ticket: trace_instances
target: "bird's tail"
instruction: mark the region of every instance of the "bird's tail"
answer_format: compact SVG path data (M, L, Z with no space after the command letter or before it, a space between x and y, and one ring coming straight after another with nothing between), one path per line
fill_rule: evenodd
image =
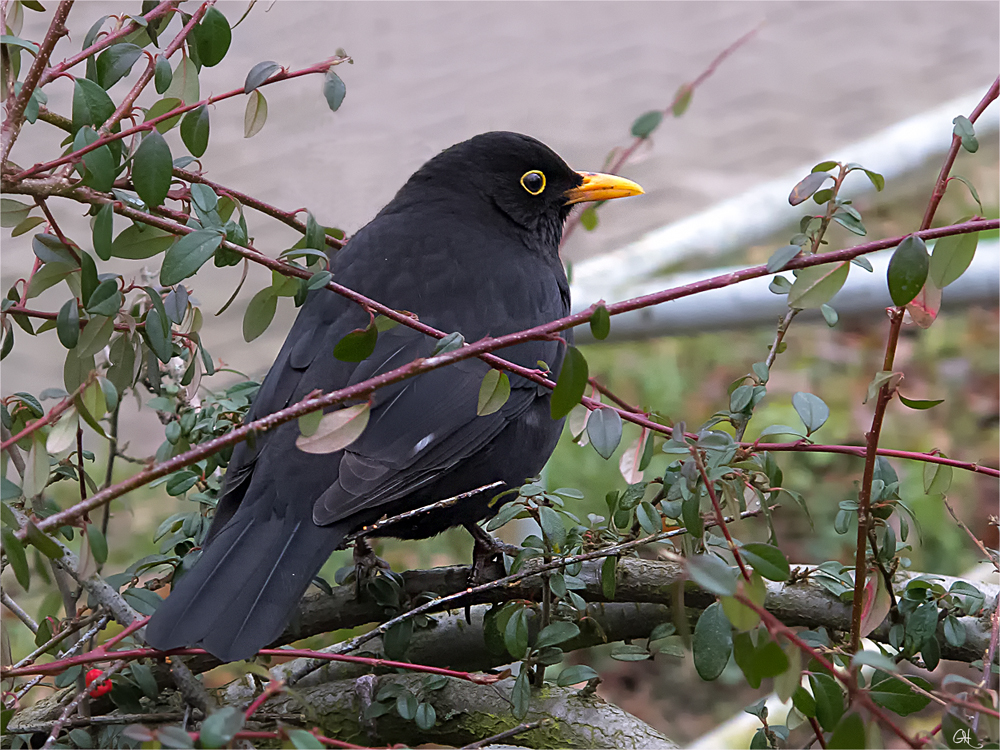
M193 568L182 577L147 625L145 639L150 646L161 650L199 646L225 662L249 658L272 642L281 634L310 582L332 552L345 539L346 530L338 526L318 527L308 518L271 516L267 519L241 517L238 512L217 535L213 536Z

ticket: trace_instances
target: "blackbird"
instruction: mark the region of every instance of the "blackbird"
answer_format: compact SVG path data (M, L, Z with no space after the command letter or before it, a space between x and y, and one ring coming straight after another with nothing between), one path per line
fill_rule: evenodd
M510 397L496 413L477 417L478 394L489 365L471 358L383 388L373 394L368 424L358 440L339 452L316 455L297 449L298 423L291 421L235 447L212 524L197 563L181 577L146 627L145 640L159 650L199 645L224 662L248 658L280 636L301 596L332 551L362 526L500 481L511 488L538 474L555 447L563 422L550 418L550 389L510 374ZM558 252L563 226L573 204L641 194L639 185L617 176L573 171L556 153L530 136L490 131L447 149L422 166L368 225L359 230L331 261L334 280L392 308L414 312L422 322L446 332L459 331L468 341L515 332L566 316L570 311L569 286ZM315 389L332 392L433 353L437 340L401 324L379 334L374 352L360 363L335 358L334 348L347 333L370 324L370 313L346 298L320 288L309 295L253 403L247 419L257 419L300 400ZM425 539L457 525L470 527L498 510L488 504L503 486L448 507L379 529L379 535ZM544 361L557 377L566 347L558 340L524 342L497 352L506 359L534 370Z

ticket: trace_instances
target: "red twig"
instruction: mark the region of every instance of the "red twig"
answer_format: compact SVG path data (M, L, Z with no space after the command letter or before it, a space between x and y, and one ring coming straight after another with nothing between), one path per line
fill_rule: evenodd
M714 509L717 524L720 526L727 541L729 548L737 563L745 580L749 582L751 579L751 575L729 531L713 484L708 476L701 453L698 448L692 446L690 450Z
M962 461L930 453L924 453L892 449L878 448L877 455L886 457L913 460L947 466L995 477L1000 477L1000 470L992 467L982 466L975 462ZM772 444L756 443L741 443L741 447L745 447L755 450L793 452L808 452L831 453L865 457L867 450L865 446L833 445L802 443L782 443Z
M887 406L894 393L894 387L887 382L880 387L875 405L871 426L866 436L866 459L858 499L858 524L855 559L855 582L853 594L850 651L855 652L860 646L864 588L868 540L873 521L871 513L871 491L881 430ZM959 135L953 135L952 143L937 180L921 224L920 230L927 230L932 223L936 209L946 188L947 178L961 144ZM904 315L904 308L898 307L890 309L890 325L882 371L893 370L894 359ZM970 122L975 122L988 105L998 97L999 77L969 116Z
M244 94L244 88L240 87L231 91L209 97L194 103L182 105L159 116L147 120L140 124L116 133L110 133L103 135L92 143L57 159L28 168L10 178L12 182L17 182L37 174L48 171L61 165L77 161L84 155L113 141L122 139L140 132L151 130L159 123L203 106ZM281 81L311 74L324 73L332 66L347 62L350 58L337 56L303 69L289 72L284 70L277 72L260 85L268 85Z
M817 739L818 744L825 750L827 746L822 730L816 718L814 717L808 717L808 720L812 728Z
M41 427L54 422L56 418L72 406L75 398L79 396L96 378L96 372L92 371L85 381L70 395L61 401L42 417L30 423L18 433L0 443L0 450L6 450Z

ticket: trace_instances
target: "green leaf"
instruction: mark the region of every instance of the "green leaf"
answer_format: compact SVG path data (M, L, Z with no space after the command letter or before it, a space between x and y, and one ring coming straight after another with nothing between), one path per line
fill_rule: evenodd
M596 339L601 340L606 339L610 332L610 316L605 306L601 303L595 310L590 320L590 326L592 334Z
M671 110L673 117L678 117L682 116L689 106L693 95L694 90L692 84L682 84L675 95L674 102Z
M822 185L828 179L834 179L824 171L813 171L793 187L788 199L790 205L795 206L800 204L812 196Z
M793 407L802 420L809 435L819 429L829 418L830 410L823 400L813 394L806 392L796 392L791 399Z
M70 407L58 420L49 431L46 441L46 451L51 454L58 454L75 445L79 424L79 415L75 407Z
M837 725L827 743L828 748L838 748L848 750L856 748L862 748L867 746L864 725L862 719L856 712L850 712Z
M364 431L370 415L369 403L362 403L324 414L316 431L311 436L301 436L296 439L296 447L305 452L315 454L332 453L343 449L355 441Z
M516 660L524 657L528 648L528 628L527 621L528 609L522 606L515 611L507 622L504 632L504 642L508 651Z
M0 35L0 44L3 44L22 49L24 49L33 55L37 55L39 48L38 44L27 40L25 40L13 35Z
M201 157L207 148L210 128L209 121L209 114L207 106L203 105L186 113L181 123L180 132L183 142L194 157Z
M465 344L465 340L461 333L456 331L449 334L438 340L430 356L435 356L459 349Z
M900 715L905 716L921 710L929 704L930 698L915 692L909 685L882 671L878 671L873 675L869 689L869 694L875 703ZM926 690L932 689L932 685L923 678L912 676L907 677L920 687Z
M107 561L108 551L107 540L99 527L92 523L86 526L88 542L95 561L99 564L103 564Z
M7 559L14 571L16 579L23 589L28 592L30 584L30 571L26 559L24 546L14 534L12 529L4 526L0 532L2 533L3 549L7 556Z
M125 299L118 290L118 279L106 279L97 286L86 305L86 311L92 315L113 317L119 310Z
M924 241L914 235L909 235L898 245L890 260L887 271L887 278L890 295L894 304L901 307L912 301L919 293L927 279L930 261Z
M560 516L552 507L542 506L539 509L539 522L543 533L557 552L562 552L566 538L566 530Z
M173 73L168 60L165 55L161 54L156 56L156 61L154 71L154 86L157 93L161 95L168 89L172 81Z
M978 244L979 232L967 233L939 238L935 243L929 265L929 276L936 287L942 289L957 280L969 267L974 257Z
M341 106L346 95L346 86L331 66L324 77L323 93L328 105L332 111L336 112Z
M172 246L176 240L176 236L158 228L140 224L134 224L123 230L114 240L111 245L111 256L131 260L142 260L156 255L163 252Z
M512 713L517 720L523 720L527 715L530 702L531 693L531 689L527 670L522 669L515 680L511 695Z
M38 549L42 554L51 559L57 560L63 558L63 550L52 538L41 531L33 522L29 520L24 527L26 533L26 537L25 541Z
M601 581L602 593L607 600L613 601L614 599L617 583L617 557L612 555L605 558L602 564L601 573Z
M249 138L257 134L263 127L266 121L268 112L267 102L262 93L255 89L251 93L247 101L244 117L244 137Z
M142 50L138 45L127 43L118 43L109 47L99 54L96 61L96 65L98 81L104 90L108 89L129 73L133 65L142 55Z
M581 224L586 231L592 231L598 227L599 220L595 205L590 205L580 213L579 218Z
M578 625L574 623L565 621L556 621L551 623L539 632L534 648L539 650L545 647L559 644L576 637L580 634L580 629Z
M567 344L567 350L557 382L551 397L550 408L551 417L556 420L563 419L581 399L588 383L588 366L584 355L575 347Z
M280 70L281 66L277 63L272 61L263 61L253 66L247 75L244 86L244 93L249 94L268 79L271 75Z
M387 658L395 660L400 660L404 658L412 638L413 630L413 620L405 620L394 625L387 630L383 638L383 649Z
M961 139L961 143L964 149L970 153L976 153L979 147L978 140L975 134L973 126L970 120L962 114L953 119L954 126L953 133Z
M165 115L184 106L184 102L180 98L174 97L165 97L152 105L145 113L144 118L145 123ZM161 134L165 134L179 123L182 118L182 114L178 114L159 121L155 126L156 131Z
M283 730L295 749L300 750L324 750L326 746L311 733L305 730L299 729L286 729Z
M135 152L132 169L133 184L138 194L148 207L154 207L162 204L170 187L173 166L170 149L162 135L154 130L146 135Z
M828 304L821 304L820 310L828 327L835 327L839 320L839 316L836 310Z
M213 6L208 9L201 21L195 28L193 33L197 44L197 52L201 63L206 67L213 67L222 61L229 49L232 38L231 30L228 22L223 13Z
M71 298L64 303L59 312L57 318L57 334L60 342L68 349L73 349L78 342L80 333L79 314L78 304L76 298Z
M333 354L336 359L346 362L361 362L371 355L376 346L378 334L377 328L372 321L366 328L354 330L344 336L334 347Z
M15 227L27 218L28 214L34 206L31 204L26 204L10 198L0 198L0 227L7 228Z
M733 649L732 628L720 605L717 601L706 608L699 618L695 628L692 645L694 665L699 675L703 680L710 681L718 678L726 667Z
M486 416L499 410L508 400L510 393L510 384L507 374L495 369L490 369L483 378L478 397L477 416Z
M944 402L944 399L929 400L909 399L898 393L897 394L901 403L909 408L916 410L924 410L932 408Z
M654 507L649 502L640 502L636 509L636 518L645 534L656 534L663 531L663 527L661 517Z
M169 362L173 354L172 340L169 330L169 322L166 318L161 316L157 309L153 308L148 311L146 315L144 329L148 345L158 359L165 364Z
M166 98L179 98L186 104L194 104L200 100L200 86L198 76L198 69L194 62L188 57L184 55L174 70L171 82L167 89L163 94Z
M631 135L637 138L647 138L655 131L662 121L663 113L658 110L651 110L639 116L633 123L631 127Z
M105 261L111 259L112 249L113 221L113 204L106 203L101 206L94 218L92 232L94 249L99 258Z
M789 262L801 253L801 246L791 244L780 248L773 253L767 262L767 269L769 273L775 273L786 267Z
M848 276L850 265L847 261L836 263L826 264L799 269L798 274L788 293L788 307L798 309L808 309L817 308L830 301L843 286Z
M859 217L847 211L842 207L833 215L833 220L851 232L859 236L865 236L867 231Z
M815 702L816 717L823 729L830 732L837 726L844 712L844 698L840 687L834 678L824 673L809 674L809 680Z
M620 443L622 435L622 423L620 415L615 409L608 407L602 407L592 411L586 425L587 433L591 443L600 456L606 460L610 458Z
M235 735L243 726L245 719L244 713L233 706L226 706L210 714L201 724L199 739L199 745L204 748L222 748L227 746L232 740Z
M72 105L72 119L74 130L89 124L98 128L113 115L115 110L115 105L105 90L96 83L86 78L77 77L74 83L74 91Z
M566 687L590 680L599 676L597 672L591 667L586 665L572 665L563 670L557 678L556 683L559 687Z
M929 495L942 494L947 493L951 485L953 474L953 470L951 466L931 463L924 463L923 474L923 483L925 494Z
M277 299L272 287L266 287L256 293L248 305L244 314L242 329L244 340L249 343L264 333L272 321L276 311Z
M701 554L689 558L687 563L689 579L703 590L718 596L730 596L736 593L736 575L733 569L719 558L709 554Z
M201 229L190 233L184 236L167 250L160 271L160 282L162 286L171 286L195 274L205 262L209 260L222 243L223 235L215 229Z
M744 558L762 577L775 581L787 581L790 575L789 563L781 550L771 545L763 543L748 543L742 547L741 552Z
M429 703L425 701L420 703L417 707L414 720L418 727L424 731L428 731L433 728L436 722L436 712L433 706Z

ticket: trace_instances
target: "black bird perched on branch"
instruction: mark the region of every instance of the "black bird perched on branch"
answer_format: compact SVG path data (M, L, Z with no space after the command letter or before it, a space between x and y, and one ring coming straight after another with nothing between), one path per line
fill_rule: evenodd
M555 447L563 423L550 418L550 390L511 374L509 399L494 413L477 417L478 394L489 365L471 358L383 388L373 394L367 427L358 439L338 452L317 455L298 449L299 426L292 421L235 448L218 507L198 562L179 581L146 628L146 642L159 650L198 645L225 661L248 658L280 635L302 595L331 552L364 525L499 481L514 488L539 472ZM490 132L451 147L421 166L385 208L334 256L331 270L336 281L392 308L416 313L421 321L442 331L460 331L468 341L515 332L563 317L570 312L569 286L557 249L572 204L639 194L641 187L620 177L573 171L555 152L533 138L509 132ZM350 300L322 289L311 292L256 398L248 418L257 419L300 400L315 389L331 392L431 354L437 341L401 324L379 334L373 353L361 362L344 362L334 356L334 348L346 334L370 324L370 314ZM379 535L423 539L460 524L469 527L497 510L487 506L496 489L450 507L380 529ZM557 376L565 351L559 340L524 342L497 352L504 358L533 370L543 360Z

